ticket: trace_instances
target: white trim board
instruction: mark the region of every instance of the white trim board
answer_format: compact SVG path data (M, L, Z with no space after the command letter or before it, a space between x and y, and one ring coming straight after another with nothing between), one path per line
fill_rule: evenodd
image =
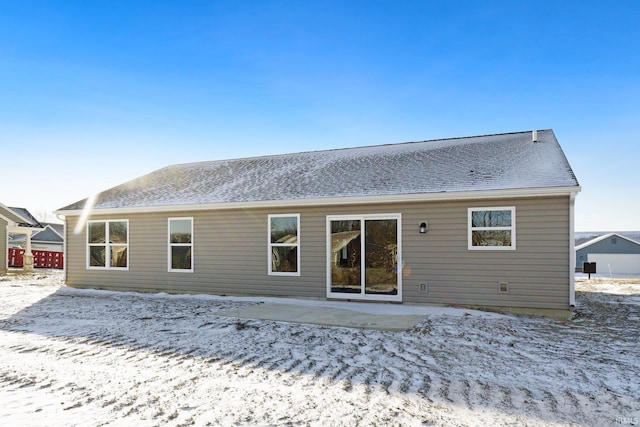
M506 190L488 190L415 194L406 194L375 196L347 197L312 199L298 199L211 203L175 205L137 206L114 208L96 208L91 210L90 215L104 215L138 213L168 212L214 210L233 209L262 208L292 207L373 204L422 202L427 201L448 201L521 198L538 197L568 196L575 195L580 191L580 187L554 187L549 188L512 189ZM56 210L55 214L63 216L74 216L83 214L84 209L74 210Z

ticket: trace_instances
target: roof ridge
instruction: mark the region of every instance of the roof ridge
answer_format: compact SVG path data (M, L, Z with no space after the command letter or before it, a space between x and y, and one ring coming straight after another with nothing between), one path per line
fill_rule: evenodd
M397 146L404 145L424 143L471 139L497 136L501 136L523 134L530 133L534 130L527 130L525 131L520 131L484 134L468 136L441 138L422 140L377 144L349 147L332 148L320 150L311 150L288 153L273 154L257 155L245 157L238 157L223 159L207 160L192 162L177 163L165 166L157 170L180 166L204 164L216 162L226 162L243 161L257 159L262 159L287 156L292 156L316 153L324 153L341 151L356 150L379 147ZM545 131L552 131L552 129L537 129L538 132Z
M421 141L412 141L415 142L433 142L450 140L465 139L478 138L496 136L500 136L522 134L530 133L535 130L539 132L544 131L552 131L552 129L531 129L533 130L519 131L509 132L495 133L476 135L469 136L453 137L434 139L427 140ZM408 143L413 143L411 142L405 142ZM392 145L391 143L387 145Z

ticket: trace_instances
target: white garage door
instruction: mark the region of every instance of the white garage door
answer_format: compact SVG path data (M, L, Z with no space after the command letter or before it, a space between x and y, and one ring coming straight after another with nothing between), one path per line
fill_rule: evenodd
M640 274L640 254L588 254L588 261L597 263L596 267L598 273L603 274L611 272L613 274Z

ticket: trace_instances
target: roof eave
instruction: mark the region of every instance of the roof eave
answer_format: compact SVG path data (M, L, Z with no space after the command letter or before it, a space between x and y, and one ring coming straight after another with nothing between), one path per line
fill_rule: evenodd
M4 210L6 214L12 215L16 218L10 218L6 215L3 215L0 211L0 217L9 222L17 224L18 223L22 220L21 222L28 223L30 223L30 220L19 213L14 211L14 210L0 203L0 209Z
M640 245L640 242L634 240L626 237L618 233L612 232L613 233L608 233L590 240L580 245L575 247L576 251L593 245L614 236L630 242L637 245Z
M228 202L196 204L148 206L113 208L94 208L91 214L100 215L142 213L187 211L217 210L277 207L348 205L363 204L377 204L405 202L449 201L537 197L545 197L565 195L574 195L581 191L581 187L577 186L553 187L518 189L488 190L410 194L406 194L375 196L344 197L331 198L299 199L235 202ZM53 213L62 216L75 216L83 214L83 208L73 210L58 210Z

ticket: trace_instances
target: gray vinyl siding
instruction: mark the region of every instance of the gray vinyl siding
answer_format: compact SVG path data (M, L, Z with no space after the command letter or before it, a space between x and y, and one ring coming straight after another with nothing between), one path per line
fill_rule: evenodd
M422 217L429 220L429 231L421 236L416 232L420 217L414 220L408 215L404 217L405 239L403 243L405 267L405 274L403 290L404 301L449 304L549 308L567 308L569 304L569 198L550 198L510 201L449 203L425 208ZM516 251L468 251L467 231L467 207L516 206ZM510 290L506 293L498 292L498 282L507 282ZM427 283L428 293L422 293L418 291L420 283Z
M402 219L403 282L403 302L418 303L566 309L569 305L569 196L523 199L338 206L184 212L95 216L90 219L129 219L129 271L86 270L86 232L67 235L67 284L74 286L157 291L326 298L326 215L401 213ZM468 251L467 208L516 206L516 251ZM300 213L300 247L301 255L300 276L269 276L267 262L267 215L285 213ZM194 217L194 273L167 273L167 218L178 217ZM498 282L509 282L509 293L498 293ZM428 220L429 232L419 235L418 224ZM78 217L68 217L67 230L73 230ZM419 292L420 283L427 283L428 292Z
M582 262L589 262L589 254L640 254L640 244L632 242L619 236L611 236L576 251L576 271L582 271ZM616 243L613 243L615 238Z
M7 272L8 254L8 246L7 242L8 240L7 231L7 227L8 223L0 217L0 253L2 256L0 262L0 274L4 274Z
M576 265L581 271L583 262L588 262L588 254L640 254L640 244L632 242L619 236L612 236L607 238L582 248L582 249L576 251ZM613 243L613 239L616 239L616 243Z

